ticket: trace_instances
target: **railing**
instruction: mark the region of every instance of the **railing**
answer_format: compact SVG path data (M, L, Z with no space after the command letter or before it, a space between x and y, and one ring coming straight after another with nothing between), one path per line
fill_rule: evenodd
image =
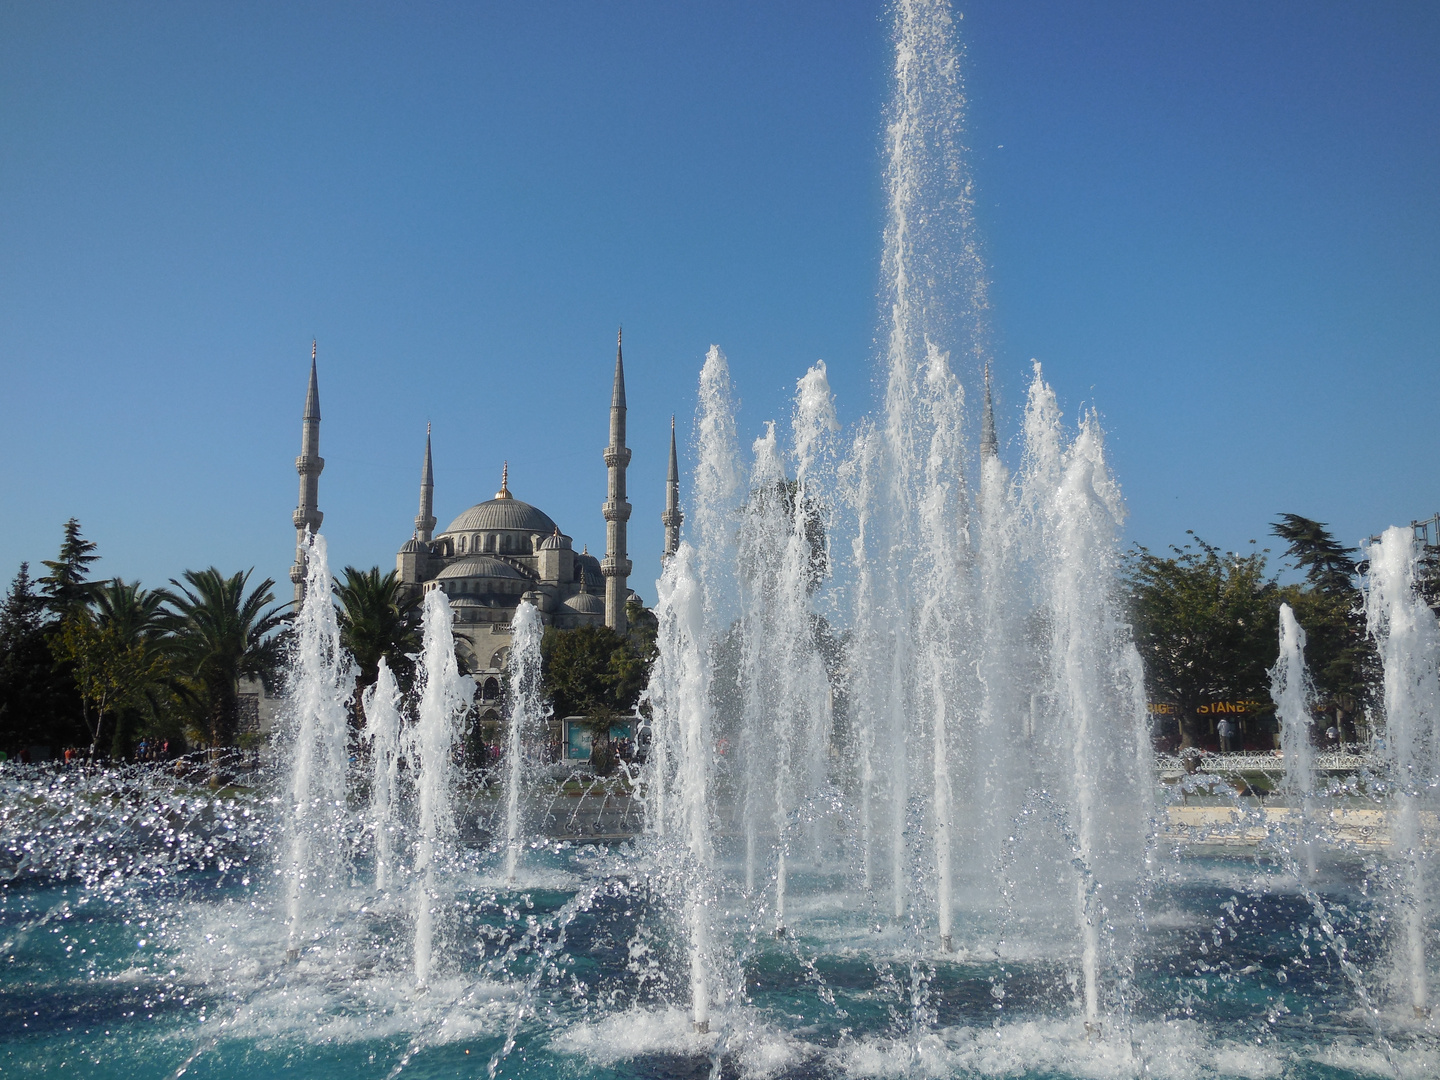
M1197 771L1215 774L1268 773L1282 774L1285 770L1285 758L1278 752L1235 752L1231 753L1200 753ZM1384 758L1369 750L1350 751L1316 751L1312 765L1316 772L1354 772L1362 769L1381 770L1386 764ZM1162 774L1187 772L1186 760L1174 755L1156 754L1157 766Z

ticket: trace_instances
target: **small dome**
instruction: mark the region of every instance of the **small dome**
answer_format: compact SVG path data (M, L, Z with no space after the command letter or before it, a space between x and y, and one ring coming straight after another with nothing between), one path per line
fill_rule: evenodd
M437 575L437 579L444 580L475 578L524 579L524 575L514 567L499 559L482 555L471 555L459 559L447 566Z
M543 540L540 546L540 550L566 550L571 548L572 541L570 537L559 534L558 529Z
M597 615L603 616L605 612L605 606L603 598L590 593L579 593L563 602L565 607L578 614Z
M519 531L533 534L550 535L558 528L548 516L534 506L513 498L495 499L477 504L464 512L451 522L445 533L484 531Z
M411 553L424 552L428 550L427 546L419 541L417 537L413 537L405 543L399 551L400 554L407 554Z

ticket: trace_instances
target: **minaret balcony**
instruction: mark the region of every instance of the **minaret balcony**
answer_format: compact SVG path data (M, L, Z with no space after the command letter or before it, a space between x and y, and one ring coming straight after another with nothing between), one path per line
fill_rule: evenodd
M296 529L300 530L309 527L313 533L318 531L323 520L323 513L317 510L307 511L303 508L299 508L292 514L292 520Z
M683 512L677 508L673 509L668 509L663 512L661 518L662 524L667 527L680 527L683 523L684 517Z
M296 468L298 473L305 475L313 473L317 475L322 472L325 464L324 459L317 455L303 454L296 459Z
M632 512L631 504L624 500L606 500L602 505L603 516L606 521L628 521Z
M617 558L607 555L601 562L601 572L603 576L628 578L632 572L633 568L632 561L627 558Z
M604 460L607 468L626 468L630 462L632 453L627 446L609 446L604 451Z

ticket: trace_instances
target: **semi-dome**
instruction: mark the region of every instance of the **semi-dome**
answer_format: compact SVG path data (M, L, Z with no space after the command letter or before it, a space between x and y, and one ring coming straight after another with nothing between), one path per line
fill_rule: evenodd
M570 610L579 614L599 615L603 616L605 611L605 604L603 598L587 592L582 592L571 597L564 602L564 606Z
M449 533L508 530L549 536L554 533L557 526L546 514L530 504L511 498L496 498L472 506L452 521L444 532Z
M496 578L525 580L525 576L518 569L499 559L482 555L472 555L455 560L436 575L438 580L477 578Z

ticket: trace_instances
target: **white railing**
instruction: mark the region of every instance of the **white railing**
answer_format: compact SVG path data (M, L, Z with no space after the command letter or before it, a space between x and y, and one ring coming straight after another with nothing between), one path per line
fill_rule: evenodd
M1199 757L1198 771L1216 774L1256 773L1284 773L1286 759L1278 752L1260 752L1246 751L1229 753L1202 753ZM1318 772L1352 772L1364 769L1378 771L1386 767L1382 756L1368 750L1321 751L1314 754L1314 769ZM1156 754L1157 766L1162 773L1187 772L1185 760L1178 756L1166 754Z

